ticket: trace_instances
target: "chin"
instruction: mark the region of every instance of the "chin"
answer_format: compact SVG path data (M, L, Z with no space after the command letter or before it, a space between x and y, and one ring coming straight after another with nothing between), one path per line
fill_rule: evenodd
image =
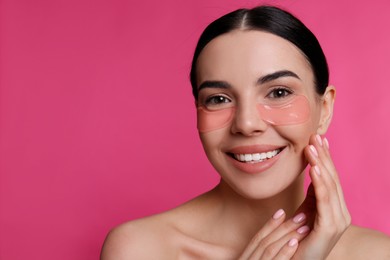
M227 183L230 187L232 191L236 193L240 196L246 199L251 200L263 200L272 198L277 197L285 193L289 193L288 191L294 186L299 185L296 180L300 179L298 175L296 178L290 180L288 179L284 179L283 182L271 183L259 183L254 181L245 183L230 183L232 184Z

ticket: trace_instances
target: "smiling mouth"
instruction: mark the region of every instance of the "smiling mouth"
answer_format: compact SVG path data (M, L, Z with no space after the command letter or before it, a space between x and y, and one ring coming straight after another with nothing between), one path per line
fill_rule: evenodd
M237 154L229 153L230 156L236 160L240 162L247 163L257 163L265 161L274 157L280 153L283 149L284 148L280 148L270 151L261 153L241 154Z

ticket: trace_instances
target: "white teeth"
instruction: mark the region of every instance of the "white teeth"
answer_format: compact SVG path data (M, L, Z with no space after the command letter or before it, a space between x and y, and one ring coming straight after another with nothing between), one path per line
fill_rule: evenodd
M251 161L252 159L252 155L250 154L245 154L245 161Z
M234 158L240 161L245 162L260 162L266 159L269 159L275 156L282 150L278 149L275 149L277 150L262 153L248 154L234 154Z
M255 161L257 161L261 159L261 154L259 153L254 154L252 155L252 159Z

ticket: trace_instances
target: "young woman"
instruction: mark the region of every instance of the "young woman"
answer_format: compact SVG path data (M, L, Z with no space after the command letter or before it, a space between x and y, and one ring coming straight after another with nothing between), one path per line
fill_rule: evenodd
M324 136L331 121L336 89L328 84L328 68L324 54L315 36L298 20L290 14L275 7L262 6L251 9L241 9L228 14L211 23L202 34L195 51L191 72L191 82L196 103L199 135L208 158L221 177L220 183L212 190L175 209L153 216L123 224L110 232L103 247L101 259L309 259L390 259L390 239L381 233L350 225L351 219L344 200L337 173L331 159L328 141ZM303 182L306 168L309 163L311 183L305 197Z

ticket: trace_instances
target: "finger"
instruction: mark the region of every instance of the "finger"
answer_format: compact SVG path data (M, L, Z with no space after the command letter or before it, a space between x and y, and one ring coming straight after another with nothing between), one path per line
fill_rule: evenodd
M316 149L317 150L319 159L323 162L324 165L332 176L338 180L338 175L329 151L328 148L328 142L326 139L322 139L322 137L318 135L315 135L311 137L310 142Z
M267 222L255 235L252 239L251 241L245 249L240 258L241 259L249 259L249 258L253 253L256 249L261 241L283 223L286 217L286 215L283 209L279 209L279 210L275 212L271 219L267 221Z
M325 226L329 226L333 224L336 217L335 216L342 214L340 204L335 185L324 168L320 171L320 167L317 164L311 168L309 173L314 187L314 191L316 198L317 218L319 221L316 225Z
M344 205L344 198L342 193L341 186L337 177L337 173L333 170L333 174L331 173L332 167L326 167L325 163L326 163L328 156L324 154L324 150L322 144L318 140L317 136L311 138L311 143L305 152L308 159L315 172L320 173L322 172L323 174L322 178L326 187L330 193L329 195L333 197L338 199L338 204Z
M337 193L339 198L339 202L341 206L343 214L346 219L350 218L350 217L345 201L341 186L338 175L333 162L330 156L329 148L329 144L326 138L323 139L318 135L315 136L310 139L313 146L314 146L318 154L317 161L321 163L317 163L321 171L327 171L332 178L336 186ZM322 169L323 166L326 169Z
M326 138L321 138L318 134L315 138L316 142L315 146L318 151L319 157L323 164L330 174L334 179L336 183L338 192L343 202L344 200L344 196L342 191L341 184L339 178L339 176L335 167L329 151L329 143Z
M305 226L304 230L300 229L306 221L306 214L300 213L294 217L288 220L284 223L278 227L271 233L265 237L264 236L260 242L259 240L257 247L253 251L251 255L250 254L251 259L258 259L265 254L267 258L265 259L272 258L276 254L285 243L295 235L305 236L308 231L309 231L309 227ZM298 233L298 230L303 231Z
M292 257L295 253L297 251L299 242L298 239L294 238L292 238L287 242L275 257L274 260L288 260L292 258Z
M276 241L267 246L263 251L261 257L259 258L259 256L255 254L252 255L253 259L274 259L275 257L281 253L281 251L285 250L284 247L290 243L290 246L295 246L295 241L298 242L303 240L309 233L310 229L309 227L305 225L293 231L282 237ZM280 254L283 255L284 253Z
M329 143L327 139L323 137L322 141L323 145L319 150L319 155L324 164L330 173L334 178L336 183L338 193L340 198L340 202L342 206L345 218L350 220L350 215L348 210L346 204L339 177L330 154L329 147ZM317 141L318 140L322 138L316 137Z
M316 135L311 138L311 143L315 148L318 154L318 158L320 162L321 162L323 167L325 167L331 177L333 178L340 198L340 202L343 203L344 201L344 197L341 186L338 174L335 167L329 151L328 149L329 145L329 144L326 138L322 139L319 135Z
M310 171L310 175L312 179L315 191L317 202L317 210L318 214L317 217L317 221L314 226L313 229L318 231L322 230L323 234L327 234L329 238L336 236L337 237L341 236L341 235L350 224L350 219L346 217L343 211L343 206L340 202L340 199L337 193L336 185L333 179L325 167L320 167L322 163L321 161L318 161L317 165L313 167ZM323 171L319 171L320 168Z
M332 223L334 219L334 214L338 215L338 212L343 212L343 211L340 205L340 201L339 194L337 190L337 186L334 180L330 175L327 169L323 164L319 157L319 153L314 145L310 144L305 150L305 153L312 167L309 172L311 177L314 188L314 192L316 197L316 205L318 214L317 218L319 219L319 225L328 225ZM311 143L314 141L312 136Z

